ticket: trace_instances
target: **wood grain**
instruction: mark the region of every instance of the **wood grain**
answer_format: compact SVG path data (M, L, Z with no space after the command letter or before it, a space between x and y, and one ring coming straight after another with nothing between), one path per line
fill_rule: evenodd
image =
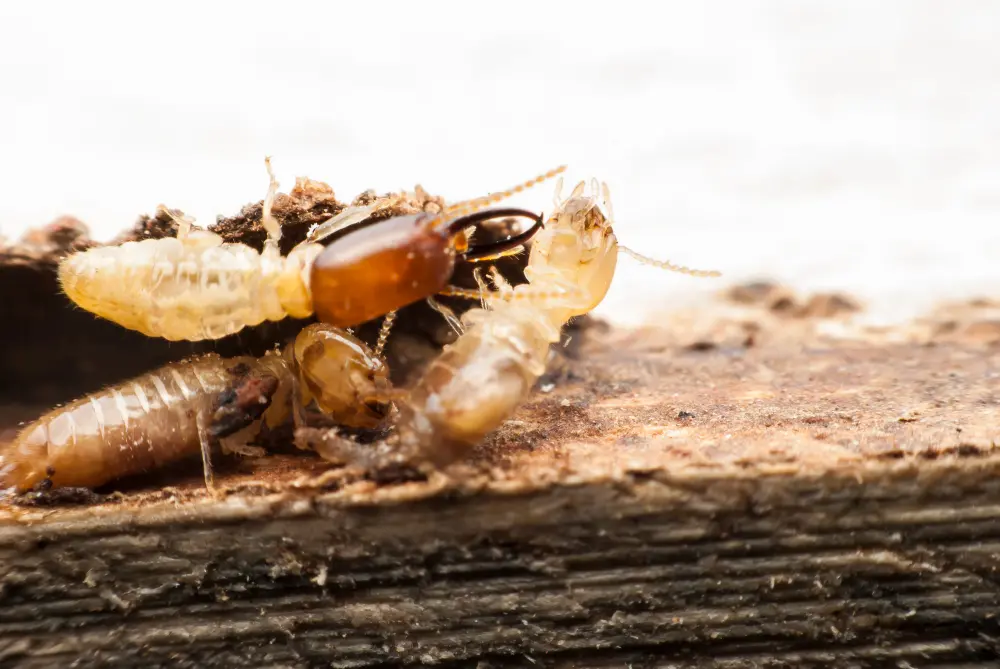
M1000 347L956 325L860 336L829 336L830 323L744 305L738 314L682 319L634 332L591 328L552 368L531 401L467 462L430 481L378 484L357 473L332 469L306 453L288 453L222 467L226 498L210 500L199 487L197 466L121 485L115 494L27 497L0 508L0 666L245 667L985 667L1000 663L1000 451Z

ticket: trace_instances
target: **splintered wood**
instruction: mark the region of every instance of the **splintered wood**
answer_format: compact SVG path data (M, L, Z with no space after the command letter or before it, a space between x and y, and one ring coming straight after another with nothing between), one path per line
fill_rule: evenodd
M53 493L30 496L0 510L0 666L344 667L433 666L456 667L956 667L989 666L1000 658L1000 557L1000 340L982 303L912 327L865 333L796 309L743 304L681 315L646 330L620 331L595 324L576 333L522 409L464 463L429 481L375 481L337 469L296 449L221 465L216 483L229 492L221 501L206 497L197 465L120 486L117 494Z

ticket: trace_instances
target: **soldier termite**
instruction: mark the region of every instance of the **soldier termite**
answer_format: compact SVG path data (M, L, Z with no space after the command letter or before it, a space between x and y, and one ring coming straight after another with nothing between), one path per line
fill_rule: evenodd
M340 329L316 323L302 330L283 353L271 352L260 358L249 356L222 358L214 353L175 363L85 397L51 411L23 429L0 457L0 488L14 487L20 493L34 488L67 487L93 488L129 475L146 472L201 453L208 487L212 489L211 444L220 439L224 450L253 454L254 449L244 446L247 430L262 422L273 428L291 417L305 405L314 405L336 424L358 428L378 427L390 409L388 369L362 342Z
M525 401L538 378L544 373L550 345L559 342L562 326L571 318L590 312L601 303L611 286L619 251L657 267L696 276L718 276L719 272L694 270L650 259L618 244L614 231L608 188L595 182L591 184L592 194L585 195L586 184L582 181L565 201L560 199L557 186L557 208L533 242L525 274L530 282L513 288L494 271L492 278L496 290L490 293L482 281L484 308L471 309L462 316L463 334L429 365L418 382L397 403L396 433L379 450L361 446L330 432L314 446L327 456L375 468L404 464L444 466L461 457L507 419ZM598 207L598 195L603 195L606 214Z
M224 243L220 236L208 230L192 230L192 219L181 218L177 237L129 242L118 246L100 247L66 256L57 271L63 290L72 301L87 311L149 336L192 341L221 338L265 321L316 316L320 321L340 327L352 327L438 293L462 294L462 289L450 290L448 283L457 260L488 259L520 247L541 228L541 217L521 209L480 210L561 172L563 167L501 193L448 206L438 214L424 213L394 217L359 226L375 212L375 205L349 208L309 232L308 237L283 257L278 248L282 228L271 212L278 185L266 159L270 183L263 206L262 223L268 233L262 252L240 243ZM523 233L484 247L469 248L466 229L497 217L524 216L535 220L535 225ZM323 242L339 231L343 233L325 246Z

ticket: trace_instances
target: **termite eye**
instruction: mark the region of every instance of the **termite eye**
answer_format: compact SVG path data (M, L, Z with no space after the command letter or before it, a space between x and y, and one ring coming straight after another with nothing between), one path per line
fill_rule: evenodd
M449 231L433 225L434 215L425 213L387 219L353 230L330 243L316 259L311 268L310 282L314 311L319 321L340 327L355 326L430 296L444 289L454 270L455 254Z

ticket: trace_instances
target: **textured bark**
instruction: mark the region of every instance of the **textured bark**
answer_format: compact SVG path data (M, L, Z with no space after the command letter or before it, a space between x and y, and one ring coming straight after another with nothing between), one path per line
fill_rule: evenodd
M962 323L910 332L912 342L828 337L813 320L760 310L703 323L679 319L671 330L588 331L571 356L562 358L526 406L466 463L431 481L390 484L331 469L304 453L233 463L222 476L228 497L211 501L199 487L197 467L130 484L114 495L34 495L0 511L0 666L343 667L431 666L458 667L982 667L1000 662L1000 453L1000 351Z

